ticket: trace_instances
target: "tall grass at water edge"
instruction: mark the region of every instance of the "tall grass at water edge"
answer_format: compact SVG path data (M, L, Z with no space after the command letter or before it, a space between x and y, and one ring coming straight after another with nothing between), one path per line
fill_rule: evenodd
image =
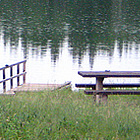
M69 139L94 140L140 140L140 96L109 96L108 103L105 105L100 105L94 104L93 100L91 96L84 95L83 91L74 92L69 89L57 91L52 92L50 91L35 92L37 93L30 92L22 93L18 93L14 96L0 96L0 139L21 139L54 140L56 139L61 140Z

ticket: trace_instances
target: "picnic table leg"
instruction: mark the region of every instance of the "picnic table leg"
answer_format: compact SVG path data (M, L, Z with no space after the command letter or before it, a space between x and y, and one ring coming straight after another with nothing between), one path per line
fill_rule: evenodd
M104 78L102 77L97 77L96 80L96 90L103 90L103 82ZM96 102L99 103L103 102L107 102L107 100L108 96L106 95L96 95Z

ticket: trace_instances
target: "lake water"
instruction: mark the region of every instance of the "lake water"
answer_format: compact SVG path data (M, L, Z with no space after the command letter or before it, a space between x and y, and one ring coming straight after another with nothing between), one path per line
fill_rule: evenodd
M63 83L67 81L71 81L73 85L73 89L75 83L95 82L95 79L89 79L80 77L77 73L82 70L105 71L103 70L120 71L122 70L127 71L140 71L140 14L139 10L140 0L135 0L132 2L121 0L109 0L103 1L99 0L91 1L80 1L76 0L73 2L68 0L48 1L27 1L15 2L11 1L0 1L0 53L0 67L2 67L6 64L12 64L27 59L27 83ZM114 79L109 79L104 82L131 82L131 79Z

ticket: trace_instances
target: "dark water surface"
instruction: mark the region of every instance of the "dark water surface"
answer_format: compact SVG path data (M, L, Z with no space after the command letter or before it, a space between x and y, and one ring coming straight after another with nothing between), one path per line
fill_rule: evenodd
M140 4L140 0L80 0L41 0L1 0L0 5L0 67L2 67L6 64L11 64L26 59L28 60L27 65L27 82L34 83L64 83L65 81L80 82L88 81L88 79L84 80L77 74L78 70L140 70Z

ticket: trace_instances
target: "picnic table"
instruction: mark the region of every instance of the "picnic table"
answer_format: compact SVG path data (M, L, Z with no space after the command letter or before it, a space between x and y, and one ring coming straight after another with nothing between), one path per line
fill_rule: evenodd
M96 96L96 101L99 102L103 101L107 101L108 95L113 94L111 95L116 94L118 93L119 94L125 93L123 94L131 94L131 93L133 94L140 95L140 91L138 90L120 90L122 91L116 90L103 90L103 80L106 78L117 78L121 77L126 78L140 78L140 71L113 71L107 70L103 71L80 71L77 73L83 77L92 78L94 77L95 79L96 77L95 90L89 91L85 91L90 94L94 94L95 92Z

